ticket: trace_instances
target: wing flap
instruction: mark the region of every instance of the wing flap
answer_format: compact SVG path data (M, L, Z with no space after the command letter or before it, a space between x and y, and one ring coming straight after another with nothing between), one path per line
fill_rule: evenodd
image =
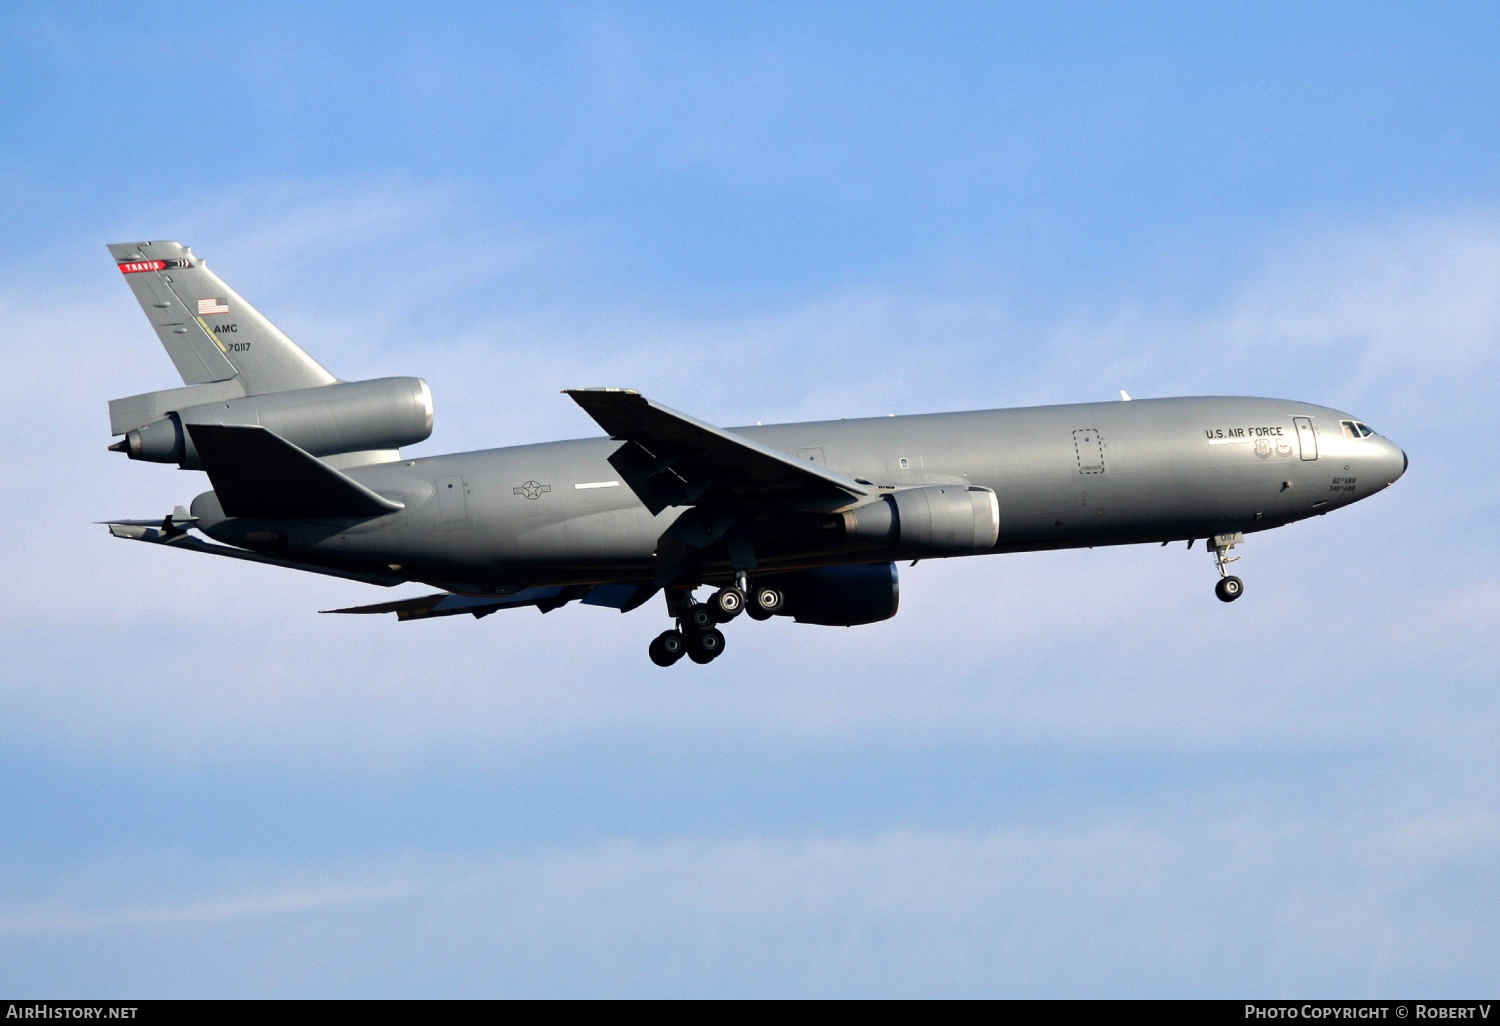
M533 606L545 613L578 599L585 604L630 611L651 597L658 590L652 585L626 584L550 586L516 588L504 594L489 596L475 596L450 593L440 593L367 605L320 611L324 613L355 614L376 614L395 613L399 621L465 614L480 618L502 609Z
M399 621L465 614L473 615L477 619L507 607L535 605L558 597L561 587L522 589L506 596L478 597L441 593L368 605L325 610L319 612L338 614L376 614L395 613Z
M381 516L404 508L402 504L387 499L272 432L260 426L192 424L186 427L227 517L296 518L349 518Z

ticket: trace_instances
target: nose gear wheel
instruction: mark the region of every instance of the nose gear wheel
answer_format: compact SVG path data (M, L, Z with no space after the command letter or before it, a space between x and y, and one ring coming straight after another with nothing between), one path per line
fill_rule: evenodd
M1244 584L1239 577L1231 575L1227 572L1227 565L1242 558L1228 555L1230 549L1243 542L1243 533L1236 532L1231 534L1221 534L1210 538L1209 542L1216 566L1221 578L1215 586L1216 596L1225 603L1233 602L1243 594Z

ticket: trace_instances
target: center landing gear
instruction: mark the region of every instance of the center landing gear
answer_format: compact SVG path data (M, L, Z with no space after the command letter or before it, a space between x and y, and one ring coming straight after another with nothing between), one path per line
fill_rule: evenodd
M1239 577L1228 574L1226 567L1231 562L1238 561L1241 557L1228 555L1229 550L1243 542L1243 533L1236 532L1231 534L1221 534L1209 539L1217 569L1221 578L1215 586L1215 593L1220 600L1227 603L1235 601L1243 594L1244 584Z

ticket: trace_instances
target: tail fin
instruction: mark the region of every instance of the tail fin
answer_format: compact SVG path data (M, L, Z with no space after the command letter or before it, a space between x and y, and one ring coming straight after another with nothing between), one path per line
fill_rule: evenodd
M169 241L112 244L108 247L187 386L238 378L247 395L332 384L338 380L208 269L205 263L180 243Z

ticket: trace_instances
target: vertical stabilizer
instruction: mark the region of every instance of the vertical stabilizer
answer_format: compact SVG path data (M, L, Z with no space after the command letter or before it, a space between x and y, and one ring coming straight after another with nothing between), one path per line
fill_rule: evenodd
M338 380L207 268L203 261L178 242L111 243L108 248L187 386L237 379L247 396L331 384Z

